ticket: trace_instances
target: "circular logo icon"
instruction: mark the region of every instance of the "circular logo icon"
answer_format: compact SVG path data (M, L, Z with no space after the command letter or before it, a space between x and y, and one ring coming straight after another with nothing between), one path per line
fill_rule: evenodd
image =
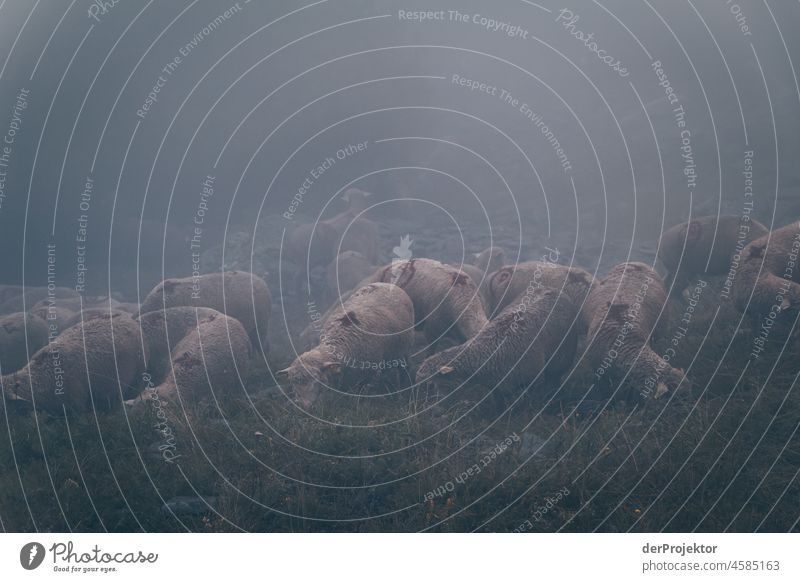
M20 552L20 562L23 568L27 570L33 570L40 566L44 559L46 554L44 546L37 542L30 542L23 546Z

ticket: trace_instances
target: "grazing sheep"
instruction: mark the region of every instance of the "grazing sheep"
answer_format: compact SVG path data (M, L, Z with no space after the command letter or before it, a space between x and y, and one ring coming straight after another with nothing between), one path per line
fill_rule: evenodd
M93 409L108 409L134 394L141 381L140 375L146 367L147 351L143 351L139 324L124 312L115 312L69 328L33 355L29 363L20 371L1 377L5 399L28 402L38 408L57 414L62 413L62 406L71 411L85 411Z
M266 354L267 348L267 332L271 309L271 294L265 282L259 277L245 271L227 271L223 273L208 274L195 277L168 279L157 285L148 295L142 303L139 313L142 314L171 307L209 307L239 320L247 331L254 345L258 346L260 341Z
M581 268L564 266L548 260L525 262L500 268L491 275L489 282L489 307L490 313L497 313L526 293L529 289L538 288L546 288L565 293L580 310L590 290L595 283L594 277L589 273Z
M475 336L462 345L451 347L426 359L417 371L416 380L419 384L435 377L460 381L467 380L492 387L499 383L513 387L527 385L539 376L539 380L551 385L558 382L563 374L571 365L576 353L578 309L567 295L548 289L538 288L522 297L519 303L508 306Z
M757 315L775 314L791 309L795 312L800 309L800 265L797 258L800 253L800 222L794 222L752 242L742 251L740 266L732 287L732 294L737 308L742 311L748 310Z
M19 312L29 309L39 302L46 299L51 296L47 287L35 287L25 286L23 293L15 294L10 297L0 305L0 314L7 314ZM75 298L79 295L73 288L55 287L52 291L52 297L59 299Z
M356 251L344 251L332 262L327 266L326 285L329 304L338 302L345 293L358 287L361 282L374 272L375 268L364 255Z
M30 314L22 313L17 313L0 317L0 373L7 374L14 372L25 366L28 361L28 354L33 354L48 342L49 330L47 323L40 318Z
M248 334L240 322L221 313L205 315L202 322L194 327L189 326L187 333L177 344L171 353L171 366L161 384L154 388L155 393L161 398L193 402L210 397L221 399L234 394L242 387L239 379L247 375L253 350ZM142 400L150 399L154 395L147 389L141 396ZM177 319L168 317L167 326Z
M320 345L300 355L288 368L277 372L278 379L291 385L299 403L306 408L311 407L318 397L323 386L334 384L343 379L348 381L369 380L379 371L391 368L404 367L414 342L414 308L411 298L401 288L385 283L373 283L360 288L335 310L322 326Z
M29 311L44 319L55 319L62 323L58 326L62 329L68 327L65 323L71 320L82 310L97 309L124 311L133 315L139 308L138 304L120 302L112 298L104 296L100 297L82 296L40 300ZM80 321L79 317L74 321Z
M478 289L470 277L456 268L431 259L420 258L398 261L379 269L373 277L373 281L395 284L404 290L413 302L417 326L422 328L430 340L434 341L445 335L451 335L463 342L476 335L488 322Z
M71 318L65 321L62 329L68 329L73 326L90 321L94 319L103 318L110 314L123 314L131 316L129 312L117 309L106 307L93 307L91 308L87 308L74 314Z
M684 379L683 372L673 367L652 349L649 341L660 335L665 326L660 323L660 313L667 303L667 296L662 282L655 271L644 263L630 262L618 265L591 290L586 300L583 313L589 329L588 334L587 360L594 369L596 378L617 382L624 380L630 391L635 391L643 398L659 398L665 394L674 391Z
M700 274L715 275L727 274L732 268L732 258L750 242L764 235L769 231L764 225L748 216L744 218L737 216L727 215L725 216L706 216L679 224L665 231L661 238L658 256L668 272L665 278L665 285L672 295L680 294L689 283L690 278Z
M165 309L146 313L141 315L138 319L150 356L147 370L155 384L159 384L164 381L169 371L169 365L173 348L192 331L207 322L223 316L220 312L210 308L200 307L173 307Z
M34 315L50 324L55 325L57 332L63 331L73 319L76 314L73 310L62 306L58 303L48 304L41 304L41 301L37 306L29 311L30 314Z
M316 267L327 267L336 256L336 252L353 251L359 252L373 264L377 262L379 251L379 240L378 225L360 214L367 208L367 199L371 194L352 188L343 194L342 199L348 203L348 209L328 219L298 226L290 232L286 247L286 257L303 270L309 271Z

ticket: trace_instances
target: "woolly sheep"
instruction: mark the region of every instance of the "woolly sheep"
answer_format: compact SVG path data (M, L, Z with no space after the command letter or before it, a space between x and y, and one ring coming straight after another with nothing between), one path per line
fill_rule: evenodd
M157 285L148 295L142 303L139 313L142 314L171 307L209 307L241 321L255 347L261 343L266 353L268 324L271 311L271 294L265 282L260 277L244 271L227 271L223 273L216 273L184 278L168 279Z
M732 257L750 242L765 235L769 230L755 219L727 215L702 217L676 225L665 231L661 238L658 257L668 271L665 284L672 294L680 294L689 283L689 279L698 274L717 275L727 274L732 268Z
M662 281L651 267L642 263L631 262L618 265L590 291L583 310L584 318L588 323L588 342L586 356L598 379L619 382L625 378L625 383L630 391L636 391L644 398L651 396L655 399L675 390L684 380L683 372L673 367L652 349L651 341L662 335L666 328L661 321L666 315L667 296Z
M334 311L322 326L320 345L298 356L289 367L276 373L279 381L291 385L300 405L306 408L311 407L317 399L323 387L335 384L341 379L354 380L373 378L376 370L396 367L407 361L407 357L413 347L414 337L414 308L411 298L399 287L385 283L372 283L359 289Z
M141 383L141 374L145 368L148 354L142 343L140 325L124 312L114 312L68 329L33 355L30 361L24 368L1 378L5 399L27 402L55 414L61 414L62 406L71 411L85 411L93 409L108 409L134 394Z

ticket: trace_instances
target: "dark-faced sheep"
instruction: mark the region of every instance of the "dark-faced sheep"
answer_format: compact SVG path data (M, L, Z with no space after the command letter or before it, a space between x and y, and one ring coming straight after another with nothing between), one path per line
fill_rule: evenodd
M663 357L658 355L651 346L651 341L662 335L667 328L662 322L667 316L667 297L662 281L653 269L643 263L631 262L618 265L590 291L582 314L588 323L587 361L594 368L596 379L626 385L631 393L637 394L642 398L658 398L675 391L682 381L684 388L688 386L682 371L675 368ZM625 391L620 391L619 395L626 395Z
M68 329L33 355L29 363L23 369L2 378L3 390L6 399L26 402L55 414L60 414L63 407L72 411L85 411L95 409L108 409L134 395L141 384L141 374L146 367L147 353L143 346L139 324L124 312L114 312Z
M765 316L773 312L777 314L791 309L795 312L800 309L800 263L797 259L800 255L800 222L795 222L774 231L750 243L741 253L741 262L732 287L732 295L738 309L760 316Z
M439 379L475 382L492 388L501 384L511 387L524 386L536 380L553 385L571 365L575 354L577 339L578 309L567 295L552 290L537 288L521 297L518 302L508 306L492 320L474 337L462 345L451 347L426 359L417 371L416 382L421 383Z
M140 314L146 313L172 307L209 307L240 321L249 335L254 346L260 345L267 351L267 334L271 308L271 294L265 282L259 277L245 271L228 271L223 273L206 274L201 276L166 280L159 284L150 292L141 305Z
M414 343L414 306L409 296L399 286L383 283L373 283L359 289L334 311L322 326L320 333L320 345L302 354L287 368L277 373L278 379L291 385L300 405L307 408L313 405L324 387L335 385L343 380L352 381L369 380L375 377L376 372L405 365Z
M489 283L489 305L490 313L497 313L533 289L538 288L543 288L565 293L580 310L590 290L595 283L594 277L586 271L577 267L569 267L547 260L526 262L500 268L491 275Z
M22 313L17 313L0 317L0 372L5 375L16 371L25 366L28 361L28 356L33 354L48 342L49 330L47 323L42 319L34 315Z
M766 234L768 230L764 225L746 215L742 217L728 215L724 216L706 216L679 224L665 231L661 238L658 256L668 272L664 282L672 295L679 294L685 289L692 277L703 274L712 275L728 274L733 268L733 258L740 254L748 243Z

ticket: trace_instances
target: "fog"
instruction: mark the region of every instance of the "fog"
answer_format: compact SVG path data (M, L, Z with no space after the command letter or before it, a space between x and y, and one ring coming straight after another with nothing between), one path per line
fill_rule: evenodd
M573 3L565 14L560 6L515 2L425 6L444 18L419 21L399 16L421 8L384 0L379 2L239 3L232 7L206 1L153 5L122 1L107 9L62 6L9 1L0 17L0 51L7 56L2 72L0 110L10 124L20 90L30 91L8 162L2 209L3 281L42 284L46 278L46 244L55 243L59 284L72 286L76 277L76 236L82 214L86 219L86 283L95 293L109 289L130 295L137 269L145 292L160 273L185 276L191 268L186 245L207 175L215 180L203 227L203 249L219 245L226 230L253 231L266 216L283 214L311 170L349 144L366 143L366 150L337 161L307 192L298 211L304 219L337 210L335 195L351 184L377 194L375 215L435 215L435 219L469 223L469 229L505 228L549 237L560 232L564 241L597 249L599 262L621 260L628 249L654 250L659 231L692 215L742 212L744 151L754 151L755 215L768 224L785 224L797 210L798 92L792 64L798 58L797 36L777 27L793 8L741 2L735 15L726 3ZM577 34L592 34L598 46L625 68L624 77L592 52ZM682 147L689 144L697 182L688 186ZM658 61L677 100L671 103L653 65ZM80 208L87 177L94 181L90 203ZM399 205L398 198L414 198L432 203ZM141 111L154 87L159 90L149 110ZM676 107L683 107L685 127L677 126Z

